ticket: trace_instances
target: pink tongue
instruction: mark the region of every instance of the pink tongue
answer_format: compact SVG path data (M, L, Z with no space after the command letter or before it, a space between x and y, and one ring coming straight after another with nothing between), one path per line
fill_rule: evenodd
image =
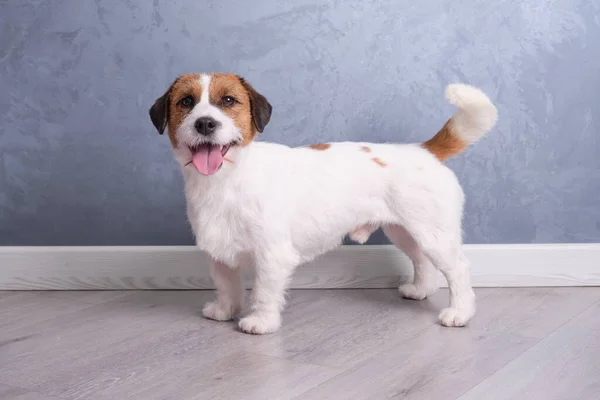
M198 150L193 156L192 160L194 165L200 173L206 175L210 175L216 172L223 163L223 157L220 146L201 146Z

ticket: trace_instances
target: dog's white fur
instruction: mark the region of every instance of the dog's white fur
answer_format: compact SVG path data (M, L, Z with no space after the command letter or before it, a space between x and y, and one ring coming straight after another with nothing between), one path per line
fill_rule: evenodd
M463 326L475 313L475 297L470 284L470 267L461 249L461 224L464 196L455 174L422 146L413 144L332 143L327 150L321 151L310 148L292 148L279 144L255 142L243 147L232 147L227 156L234 162L226 163L215 175L203 176L189 162L191 154L189 148L200 140L192 131L195 118L208 114L222 123L216 141L225 144L238 139L240 133L231 119L203 97L177 130L178 145L174 150L184 175L188 217L196 237L197 246L210 254L215 261L210 272L217 288L217 299L204 307L203 314L208 318L221 321L235 318L243 309L244 292L240 272L241 267L254 266L255 274L250 313L239 321L239 328L246 333L262 334L274 332L280 327L286 287L295 268L340 245L344 236L350 233L354 240L363 242L381 225L389 239L407 254L414 263L414 281L398 288L406 298L423 299L438 289L436 267L446 277L450 290L450 304L438 317L445 326ZM484 93L468 85L454 84L447 87L446 98L459 107L452 119L456 135L471 144L494 126L497 116L496 109ZM205 94L210 83L210 75L201 78ZM370 152L361 151L362 146L368 146ZM373 156L385 164L373 162Z

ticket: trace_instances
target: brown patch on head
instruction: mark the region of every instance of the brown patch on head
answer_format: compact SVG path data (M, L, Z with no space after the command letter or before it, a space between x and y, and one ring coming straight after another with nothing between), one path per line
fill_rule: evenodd
M237 128L241 130L242 140L241 145L245 145L251 142L256 135L256 131L253 126L252 119L250 99L246 90L237 76L229 74L218 74L212 76L209 88L209 100L211 104L221 109L227 116L233 120Z
M433 154L437 158L441 161L443 161L463 151L467 148L468 144L462 140L456 135L454 133L454 128L452 119L450 119L434 137L422 144L422 146Z
M169 133L169 137L174 147L177 144L176 139L176 131L186 117L192 110L194 105L200 102L202 92L201 75L197 74L190 74L180 77L172 86L170 96ZM193 97L193 106L186 106L181 102L188 97Z
M370 147L366 146L361 146L361 150L364 152L369 153L372 151Z
M386 163L377 157L373 157L371 160L381 167L386 167L387 165L387 163Z
M183 120L192 109L194 104L197 104L200 100L202 90L199 74L188 74L177 78L166 92L159 98L155 102L150 110L150 114L153 124L162 135L168 123L169 129L169 138L174 148L177 144L175 132ZM193 101L192 106L185 106L181 103L185 97L190 97Z
M216 74L212 75L209 90L209 95L210 103L217 107L233 120L237 128L241 130L242 140L239 145L244 146L250 143L256 136L258 132L262 132L269 121L272 109L266 98L257 92L241 77L231 74Z
M309 148L322 151L326 150L331 147L331 144L327 143L323 144L313 144L308 146Z

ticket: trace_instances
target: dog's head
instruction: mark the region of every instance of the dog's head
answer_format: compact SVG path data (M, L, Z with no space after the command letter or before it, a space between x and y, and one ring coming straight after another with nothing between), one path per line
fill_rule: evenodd
M178 78L164 94L156 100L149 112L152 122L161 135L168 125L169 138L179 161L185 166L193 164L200 174L211 175L218 171L222 165L226 154L231 147L243 147L252 142L258 132L262 132L270 119L272 108L266 98L257 92L241 77L229 74L188 74Z

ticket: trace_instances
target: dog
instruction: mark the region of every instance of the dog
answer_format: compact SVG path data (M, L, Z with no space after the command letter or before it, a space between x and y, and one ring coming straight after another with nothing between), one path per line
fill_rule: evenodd
M449 306L438 315L443 326L463 327L475 313L475 297L470 280L470 266L462 250L462 221L464 194L455 174L442 163L447 159L460 153L490 130L497 121L497 110L487 96L477 88L463 84L450 84L446 90L446 99L458 109L436 135L422 144L326 143L293 148L278 144L254 141L271 119L272 107L268 100L237 74L183 74L152 106L149 112L152 123L161 135L168 125L168 134L176 159L183 173L188 218L193 230L197 246L212 257L211 275L217 290L216 299L203 307L203 315L210 320L226 321L238 318L244 307L244 291L240 271L243 266L255 267L250 311L238 321L239 330L252 334L270 334L280 329L286 289L295 268L340 245L346 235L362 244L380 226L391 242L408 255L414 266L414 280L398 288L405 298L421 300L438 290L437 270L445 276L449 287Z

